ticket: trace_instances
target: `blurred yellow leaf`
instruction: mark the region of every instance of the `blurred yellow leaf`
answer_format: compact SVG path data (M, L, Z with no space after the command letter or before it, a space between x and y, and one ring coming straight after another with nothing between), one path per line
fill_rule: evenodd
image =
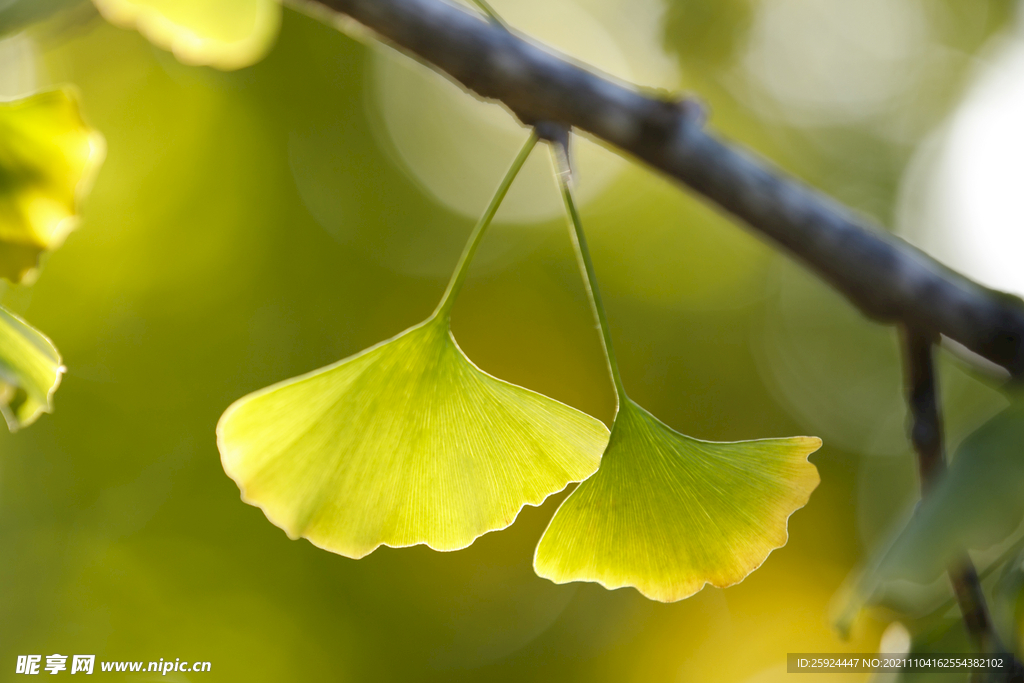
M16 282L33 275L41 253L59 247L76 224L78 202L87 189L104 156L105 145L102 136L84 124L75 98L68 90L55 90L34 95L24 99L0 104L0 275Z
M722 443L699 441L674 431L629 399L623 402L598 472L579 486L560 506L537 547L534 563L536 573L555 582L594 581L610 589L632 585L649 598L669 603L691 596L708 583L722 588L739 582L764 562L769 553L787 542L787 520L793 512L804 506L820 480L816 469L806 458L821 446L820 438L802 437Z
M304 536L320 547L357 559L383 545L401 547L424 543L437 550L460 550L484 533L511 525L524 504L536 505L571 482L584 479L596 470L608 433L601 422L559 402L492 377L473 365L452 338L445 312L351 358L242 398L227 410L218 424L218 442L225 471L237 482L246 501L261 507L270 520L294 538Z
M242 68L258 61L267 53L274 41L281 21L281 8L278 0L93 0L96 6L107 20L118 26L136 29L154 44L173 53L181 62L194 65L206 65L227 70Z
M52 412L52 396L60 383L62 368L60 355L49 339L15 315L0 306L0 409L11 431L15 431L34 422L42 412Z

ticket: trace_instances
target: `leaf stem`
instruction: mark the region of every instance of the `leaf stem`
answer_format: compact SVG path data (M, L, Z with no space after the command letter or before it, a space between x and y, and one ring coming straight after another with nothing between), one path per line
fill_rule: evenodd
M538 139L537 133L533 131L508 170L483 214L472 231L446 290L432 317L441 317L448 321L457 296L465 282L470 265L483 236L516 177L529 156Z
M473 0L474 4L478 7L494 22L507 30L509 28L505 21L501 17L486 0Z
M607 316L597 281L596 275L572 189L572 175L568 152L568 132L560 140L553 143L553 151L555 155L558 179L569 222L572 228L571 235L577 257L593 312L599 324L603 346L611 378L615 388L618 409L628 400L621 377L608 322Z

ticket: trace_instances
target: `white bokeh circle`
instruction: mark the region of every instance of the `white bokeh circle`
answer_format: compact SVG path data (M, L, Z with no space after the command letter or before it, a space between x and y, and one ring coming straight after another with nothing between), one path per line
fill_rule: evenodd
M905 173L898 216L899 233L946 264L989 287L1024 295L1024 169L1024 35L1011 37L1002 37L989 51L971 89L946 126L924 144Z

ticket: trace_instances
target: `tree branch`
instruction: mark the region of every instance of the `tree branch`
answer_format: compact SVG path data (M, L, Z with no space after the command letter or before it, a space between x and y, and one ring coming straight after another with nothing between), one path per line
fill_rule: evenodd
M910 417L910 437L917 454L922 498L928 495L946 470L944 455L942 425L934 366L933 347L934 338L932 334L911 328L903 328L904 361ZM948 569L956 600L960 608L967 631L979 652L1010 655L1002 643L994 627L976 568L966 551ZM1001 680L1017 682L1023 680L1021 663L1013 658L1013 666Z
M763 160L705 131L703 106L691 99L669 100L595 72L446 0L306 0L306 4L340 12L375 32L378 37L434 68L480 97L501 102L526 125L547 120L583 130L675 178L794 255L840 291L867 316L880 322L899 323L937 335L942 334L1008 370L1016 378L1024 377L1024 303L1019 298L988 289L956 273Z

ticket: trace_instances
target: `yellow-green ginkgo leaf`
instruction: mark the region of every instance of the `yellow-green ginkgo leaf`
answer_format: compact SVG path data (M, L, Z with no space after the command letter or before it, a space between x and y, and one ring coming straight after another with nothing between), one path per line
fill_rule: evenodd
M96 6L107 20L118 26L136 29L154 44L173 53L181 62L194 65L206 65L227 70L236 69L253 64L264 56L273 43L280 25L281 11L279 0L93 0Z
M0 307L0 410L12 432L30 424L43 412L52 412L52 397L60 382L63 369L60 356L53 344L44 335L10 312Z
M719 588L737 583L762 564L770 552L787 542L787 520L794 511L804 506L819 481L817 470L807 459L822 443L813 436L725 443L699 441L674 431L628 399L623 402L598 472L579 486L560 506L537 547L534 562L536 573L555 582L595 581L610 589L631 585L650 598L670 603L698 592L707 582Z
M425 544L437 550L459 550L484 533L509 526L525 504L536 505L571 482L583 480L596 469L609 433L602 423L566 405L487 375L466 358L449 332L447 315L438 315L388 341L338 363L245 397L226 410L218 426L218 442L224 468L242 489L243 499L262 508L270 520L294 538L304 536L319 547L353 558L363 557L382 544L395 547Z
M55 90L0 104L0 275L16 282L33 273L41 253L59 247L76 224L78 203L88 188L103 158L105 148L102 136L84 125L75 97L68 91Z

